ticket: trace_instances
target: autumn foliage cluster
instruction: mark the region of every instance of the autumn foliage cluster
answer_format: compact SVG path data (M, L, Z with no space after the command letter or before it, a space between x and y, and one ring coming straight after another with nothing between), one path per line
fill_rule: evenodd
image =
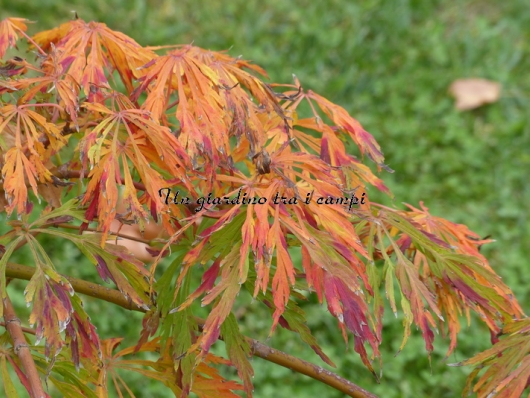
M265 348L241 333L232 310L240 294L248 294L271 310L272 332L279 326L299 335L327 364L332 364L306 325L300 303L310 293L327 306L345 340L349 340L367 368L378 378L384 307L403 315L403 348L414 324L421 331L428 354L433 350L434 330L451 340L448 355L454 350L464 317L474 311L491 331L493 348L463 363L477 366L465 388L486 397L493 392L502 397L521 396L530 375L530 324L512 294L477 249L486 242L466 227L431 215L423 204L403 210L381 206L369 200L369 189L389 190L362 160L368 158L377 168L389 171L377 141L344 109L302 86L295 76L293 84L268 84L264 69L242 59L188 45L148 48L102 24L76 19L30 37L26 33L28 20L9 18L0 22L0 165L2 170L0 207L11 230L0 238L0 311L6 331L0 338L0 375L7 396L17 396L13 373L32 396L47 396L52 388L67 397L105 397L112 389L132 394L115 369L134 371L165 384L179 397L193 392L202 397L238 396L237 390L253 395L251 358ZM146 312L137 345L117 350L121 339L98 335L77 293L90 294L123 307ZM52 259L36 237L47 234L72 243L91 261L106 287L71 278ZM148 245L153 261L146 266L120 244L120 233L110 229L113 224L138 226L140 231L156 223L163 231L157 239L137 239ZM194 200L208 196L233 198L238 192L267 200L265 204L225 203L194 208L166 199L168 187ZM28 329L21 327L5 289L10 278L26 279L25 300L32 308ZM342 198L362 195L368 199L357 205L302 203L307 196ZM21 265L10 262L11 254L22 248L31 250L34 264ZM235 366L241 382L224 380L218 367ZM221 338L226 346L227 359L212 355L209 348ZM29 42L29 53L8 56L21 38ZM275 195L300 199L298 204L274 203ZM210 310L205 321L197 317L194 309L202 305ZM359 157L348 153L348 141L357 144ZM138 357L138 352L151 352L157 360ZM370 396L350 386L351 396ZM36 211L33 204L42 201L46 208Z

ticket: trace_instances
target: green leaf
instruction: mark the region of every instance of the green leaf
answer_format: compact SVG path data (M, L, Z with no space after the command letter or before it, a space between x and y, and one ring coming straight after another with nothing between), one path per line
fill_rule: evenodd
M2 379L4 386L4 390L6 394L6 397L14 398L18 398L18 394L14 385L10 377L7 367L7 362L6 357L2 355L1 357L0 355L0 368Z
M236 319L233 314L229 314L221 326L221 334L225 343L228 356L238 371L238 375L243 382L247 395L252 396L252 379L254 372L248 359L251 355L251 349L249 343L241 333Z
M34 227L41 227L53 223L66 223L71 221L74 219L82 222L86 222L84 215L85 211L77 209L79 202L77 199L71 199L60 207L55 209L50 212L43 214L32 223L29 226L30 229Z
M0 261L0 289L2 302L6 297L7 293L6 288L6 281L5 272L8 261L11 256L15 250L18 244L26 238L24 236L20 236L8 244L5 250L5 253L1 256ZM4 316L3 315L3 305L0 305L0 317Z
M150 287L147 279L150 275L142 262L138 260L124 247L108 243L102 248L100 244L102 235L98 233L80 235L76 235L57 230L43 229L34 229L38 232L56 236L72 241L87 258L95 265L98 272L103 279L109 278L113 280L119 290L136 305L147 310L149 309L150 299L149 295Z

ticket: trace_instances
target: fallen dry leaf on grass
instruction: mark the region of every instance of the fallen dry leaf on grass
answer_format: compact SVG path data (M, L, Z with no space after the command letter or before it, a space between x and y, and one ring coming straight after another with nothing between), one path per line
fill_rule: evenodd
M500 83L484 79L471 78L469 79L459 79L454 81L450 86L449 91L456 99L455 108L461 111L475 109L485 104L497 102L500 97L501 86Z

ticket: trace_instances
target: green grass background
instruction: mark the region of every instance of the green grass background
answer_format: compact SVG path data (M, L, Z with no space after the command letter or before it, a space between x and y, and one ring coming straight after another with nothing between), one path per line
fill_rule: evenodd
M526 312L530 310L529 224L530 186L527 182L530 166L530 9L526 0L497 1L443 0L290 1L282 0L257 1L167 0L3 1L0 17L16 16L38 21L31 29L32 33L53 27L71 18L73 9L85 20L98 20L131 36L143 45L189 43L215 50L229 49L229 54L252 60L266 69L274 82L292 82L292 74L296 73L305 88L312 89L346 108L379 142L394 173L381 175L395 195L395 204L425 202L432 213L469 226L483 236L491 234L497 242L482 248L491 264L513 290ZM436 349L429 361L419 332L415 332L403 352L395 356L402 338L401 321L385 316L383 350L384 374L381 384L377 384L352 349L346 350L335 321L317 304L311 303L305 307L310 326L328 354L337 363L340 374L382 397L459 397L470 369L449 367L445 364L464 359L489 346L489 332L477 321L461 333L458 350L444 363L446 344L439 336L435 342ZM342 395L317 382L255 358L255 396L259 398L278 397L338 397ZM503 86L502 97L497 103L469 112L457 112L446 90L454 79L480 76L500 82ZM88 311L96 311L93 319L103 337L119 335L136 316L87 300ZM59 270L76 276L88 276L93 271L84 270L75 246L67 244L50 249ZM320 364L319 358L295 337L280 330L268 343L292 354ZM242 319L244 333L264 339L271 323L261 310L250 304ZM166 397L167 390L137 377L129 377L137 397ZM388 204L393 202L374 191L371 197ZM131 342L137 335L137 330L127 330ZM11 288L24 287L23 283L15 282Z

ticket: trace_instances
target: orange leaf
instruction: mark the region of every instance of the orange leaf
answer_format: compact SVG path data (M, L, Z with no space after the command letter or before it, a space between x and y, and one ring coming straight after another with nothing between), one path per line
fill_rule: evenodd
M0 58L3 58L6 52L9 47L15 47L16 43L18 39L18 33L25 32L27 29L26 23L30 22L29 20L22 18L6 18L0 22Z

